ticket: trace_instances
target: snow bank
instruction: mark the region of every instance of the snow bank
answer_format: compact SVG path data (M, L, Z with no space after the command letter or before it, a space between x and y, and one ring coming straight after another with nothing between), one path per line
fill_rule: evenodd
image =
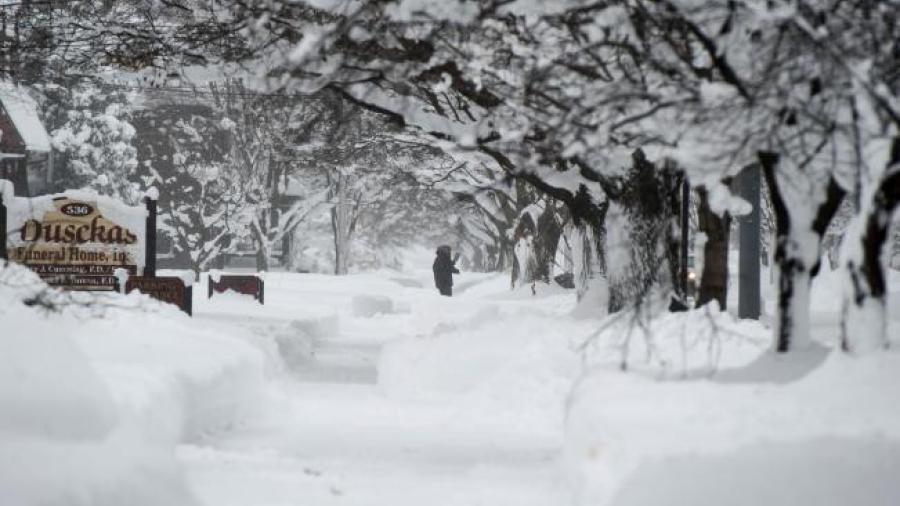
M388 314L394 312L394 304L391 298L381 295L360 294L353 297L352 302L352 312L354 316L363 317L371 317L380 314Z
M195 324L186 316L172 314L171 308L148 304L149 309L137 309L126 314L121 310L112 311L106 318L73 328L70 335L80 346L101 377L105 380L122 414L133 421L145 435L171 442L190 440L206 432L227 428L243 418L254 409L263 382L263 359L258 350L239 339L223 336L221 332ZM143 305L151 301L139 300Z
M658 378L681 378L709 376L722 368L742 366L751 362L770 346L770 331L757 321L740 320L724 311L720 311L714 302L699 309L673 313L660 308L645 308L643 312L625 311L614 314L597 325L590 337L582 343L588 363L639 372ZM660 300L657 305L664 306L666 301Z
M479 309L470 309L470 317L457 319L453 306L447 303L449 312L454 319L431 322L432 332L418 338L394 340L386 344L381 354L378 370L378 382L388 396L435 401L455 405L461 417L475 420L487 413L492 413L490 423L507 428L556 434L561 428L565 399L579 371L579 358L574 343L588 334L592 324L546 314L529 307L515 308L504 312L496 305L484 305ZM423 325L415 325L419 328L430 328Z
M654 505L670 503L703 505L740 504L795 505L799 504L836 505L856 504L887 505L900 503L900 403L900 354L893 352L870 357L855 357L816 348L805 355L779 356L764 354L746 368L695 381L659 381L642 374L628 374L602 367L586 376L573 393L567 420L566 460L580 504Z
M816 438L805 441L778 443L764 442L719 455L700 456L683 455L649 463L625 483L613 502L619 506L657 505L673 499L679 504L702 505L756 506L837 505L895 506L900 498L900 480L895 479L900 471L900 443L879 437L866 438Z
M10 506L40 505L57 506L113 506L128 504L143 506L174 505L193 505L195 502L181 476L171 451L143 443L126 432L117 431L102 441L61 441L48 438L21 437L7 440L2 435L3 443L0 447L0 503Z
M259 333L253 338L265 348L275 351L273 370L279 373L295 373L309 367L314 359L318 345L323 339L336 335L339 327L339 317L335 314L327 314L320 316L309 316L291 321L278 327L265 332ZM269 339L273 342L274 347L268 343Z
M115 407L105 385L95 373L83 354L71 340L61 335L54 324L33 321L21 308L14 306L2 311L4 327L11 328L0 341L0 404L3 408L0 420L0 433L77 440L101 440L111 432L116 423Z
M239 422L259 397L262 374L262 357L252 346L203 327L175 309L143 295L65 293L52 290L27 269L11 264L0 267L0 392L0 503L5 506L48 505L62 506L179 505L194 503L173 456L175 443Z

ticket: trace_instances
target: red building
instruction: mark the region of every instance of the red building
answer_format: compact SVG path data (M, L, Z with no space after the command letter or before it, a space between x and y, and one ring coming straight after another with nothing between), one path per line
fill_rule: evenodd
M12 180L17 195L32 196L45 193L52 177L52 152L50 138L37 113L37 104L28 94L25 88L0 81L0 179Z

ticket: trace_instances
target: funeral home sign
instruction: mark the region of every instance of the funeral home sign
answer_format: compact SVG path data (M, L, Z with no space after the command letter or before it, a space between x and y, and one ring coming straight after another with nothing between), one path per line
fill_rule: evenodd
M11 261L28 266L50 285L79 290L113 290L117 281L113 272L121 267L135 275L144 275L147 256L147 235L148 209L142 206L130 206L111 198L87 191L70 191L60 194L28 198L13 196L11 191L4 191L2 204L6 213L5 227L6 245L5 256Z

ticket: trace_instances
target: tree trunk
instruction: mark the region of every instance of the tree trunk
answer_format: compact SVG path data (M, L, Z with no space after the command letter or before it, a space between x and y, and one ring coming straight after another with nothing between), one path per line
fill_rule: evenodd
M293 266L292 254L293 242L293 231L289 231L281 238L282 247L281 264L286 270L290 270Z
M335 204L332 210L332 224L334 237L335 255L335 275L344 275L348 274L349 258L351 223L351 208L352 204L348 196L348 176L339 173L334 193Z
M778 289L777 312L774 330L774 349L780 353L807 346L810 342L809 296L811 280L818 272L820 265L822 238L827 227L836 212L845 193L832 177L829 181L825 199L818 207L811 223L796 222L786 201L776 175L776 168L779 162L779 155L769 152L759 152L759 159L771 197L775 217L776 235L774 261L778 269ZM790 203L792 207L807 205L799 195Z
M269 261L268 248L259 248L256 253L256 266L257 272L265 272L269 270Z
M720 308L724 310L727 304L729 235L731 222L730 216L727 212L722 216L716 215L709 206L707 190L703 187L698 187L699 202L698 211L699 230L705 233L707 237L704 247L704 263L700 283L698 298L696 305L700 307L713 300L717 301Z
M512 289L518 286L534 283L535 279L536 262L535 260L536 224L531 214L526 212L519 217L514 232L513 259L513 263L510 280Z
M598 253L598 243L593 228L583 224L579 226L573 226L572 254L574 269L573 274L576 287L577 299L581 300L586 294L592 285L592 279L603 277L603 268ZM598 311L608 311L608 308L599 308Z
M562 230L561 223L562 219L559 215L554 203L548 199L544 213L538 218L535 240L535 247L534 256L536 264L535 278L546 283L550 283L551 275Z
M511 264L514 257L513 249L515 244L504 235L503 234L498 242L496 258L495 264L492 269L496 272L503 272Z
M893 215L900 203L900 136L892 141L891 153L886 171L872 199L866 206L850 240L855 241L844 256L844 269L849 281L850 290L844 292L841 344L845 350L863 352L887 347L886 278L884 252Z
M258 272L266 272L269 268L269 245L265 231L261 229L261 225L258 221L251 225L251 232L257 244L255 257L256 263L256 268Z

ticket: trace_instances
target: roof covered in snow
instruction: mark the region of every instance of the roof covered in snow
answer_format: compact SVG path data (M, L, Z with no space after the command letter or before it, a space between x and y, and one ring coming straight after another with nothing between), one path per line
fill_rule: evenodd
M43 124L40 120L37 111L37 103L29 96L24 88L5 82L0 81L0 103L12 122L28 151L47 152L51 151L51 143L49 135Z

